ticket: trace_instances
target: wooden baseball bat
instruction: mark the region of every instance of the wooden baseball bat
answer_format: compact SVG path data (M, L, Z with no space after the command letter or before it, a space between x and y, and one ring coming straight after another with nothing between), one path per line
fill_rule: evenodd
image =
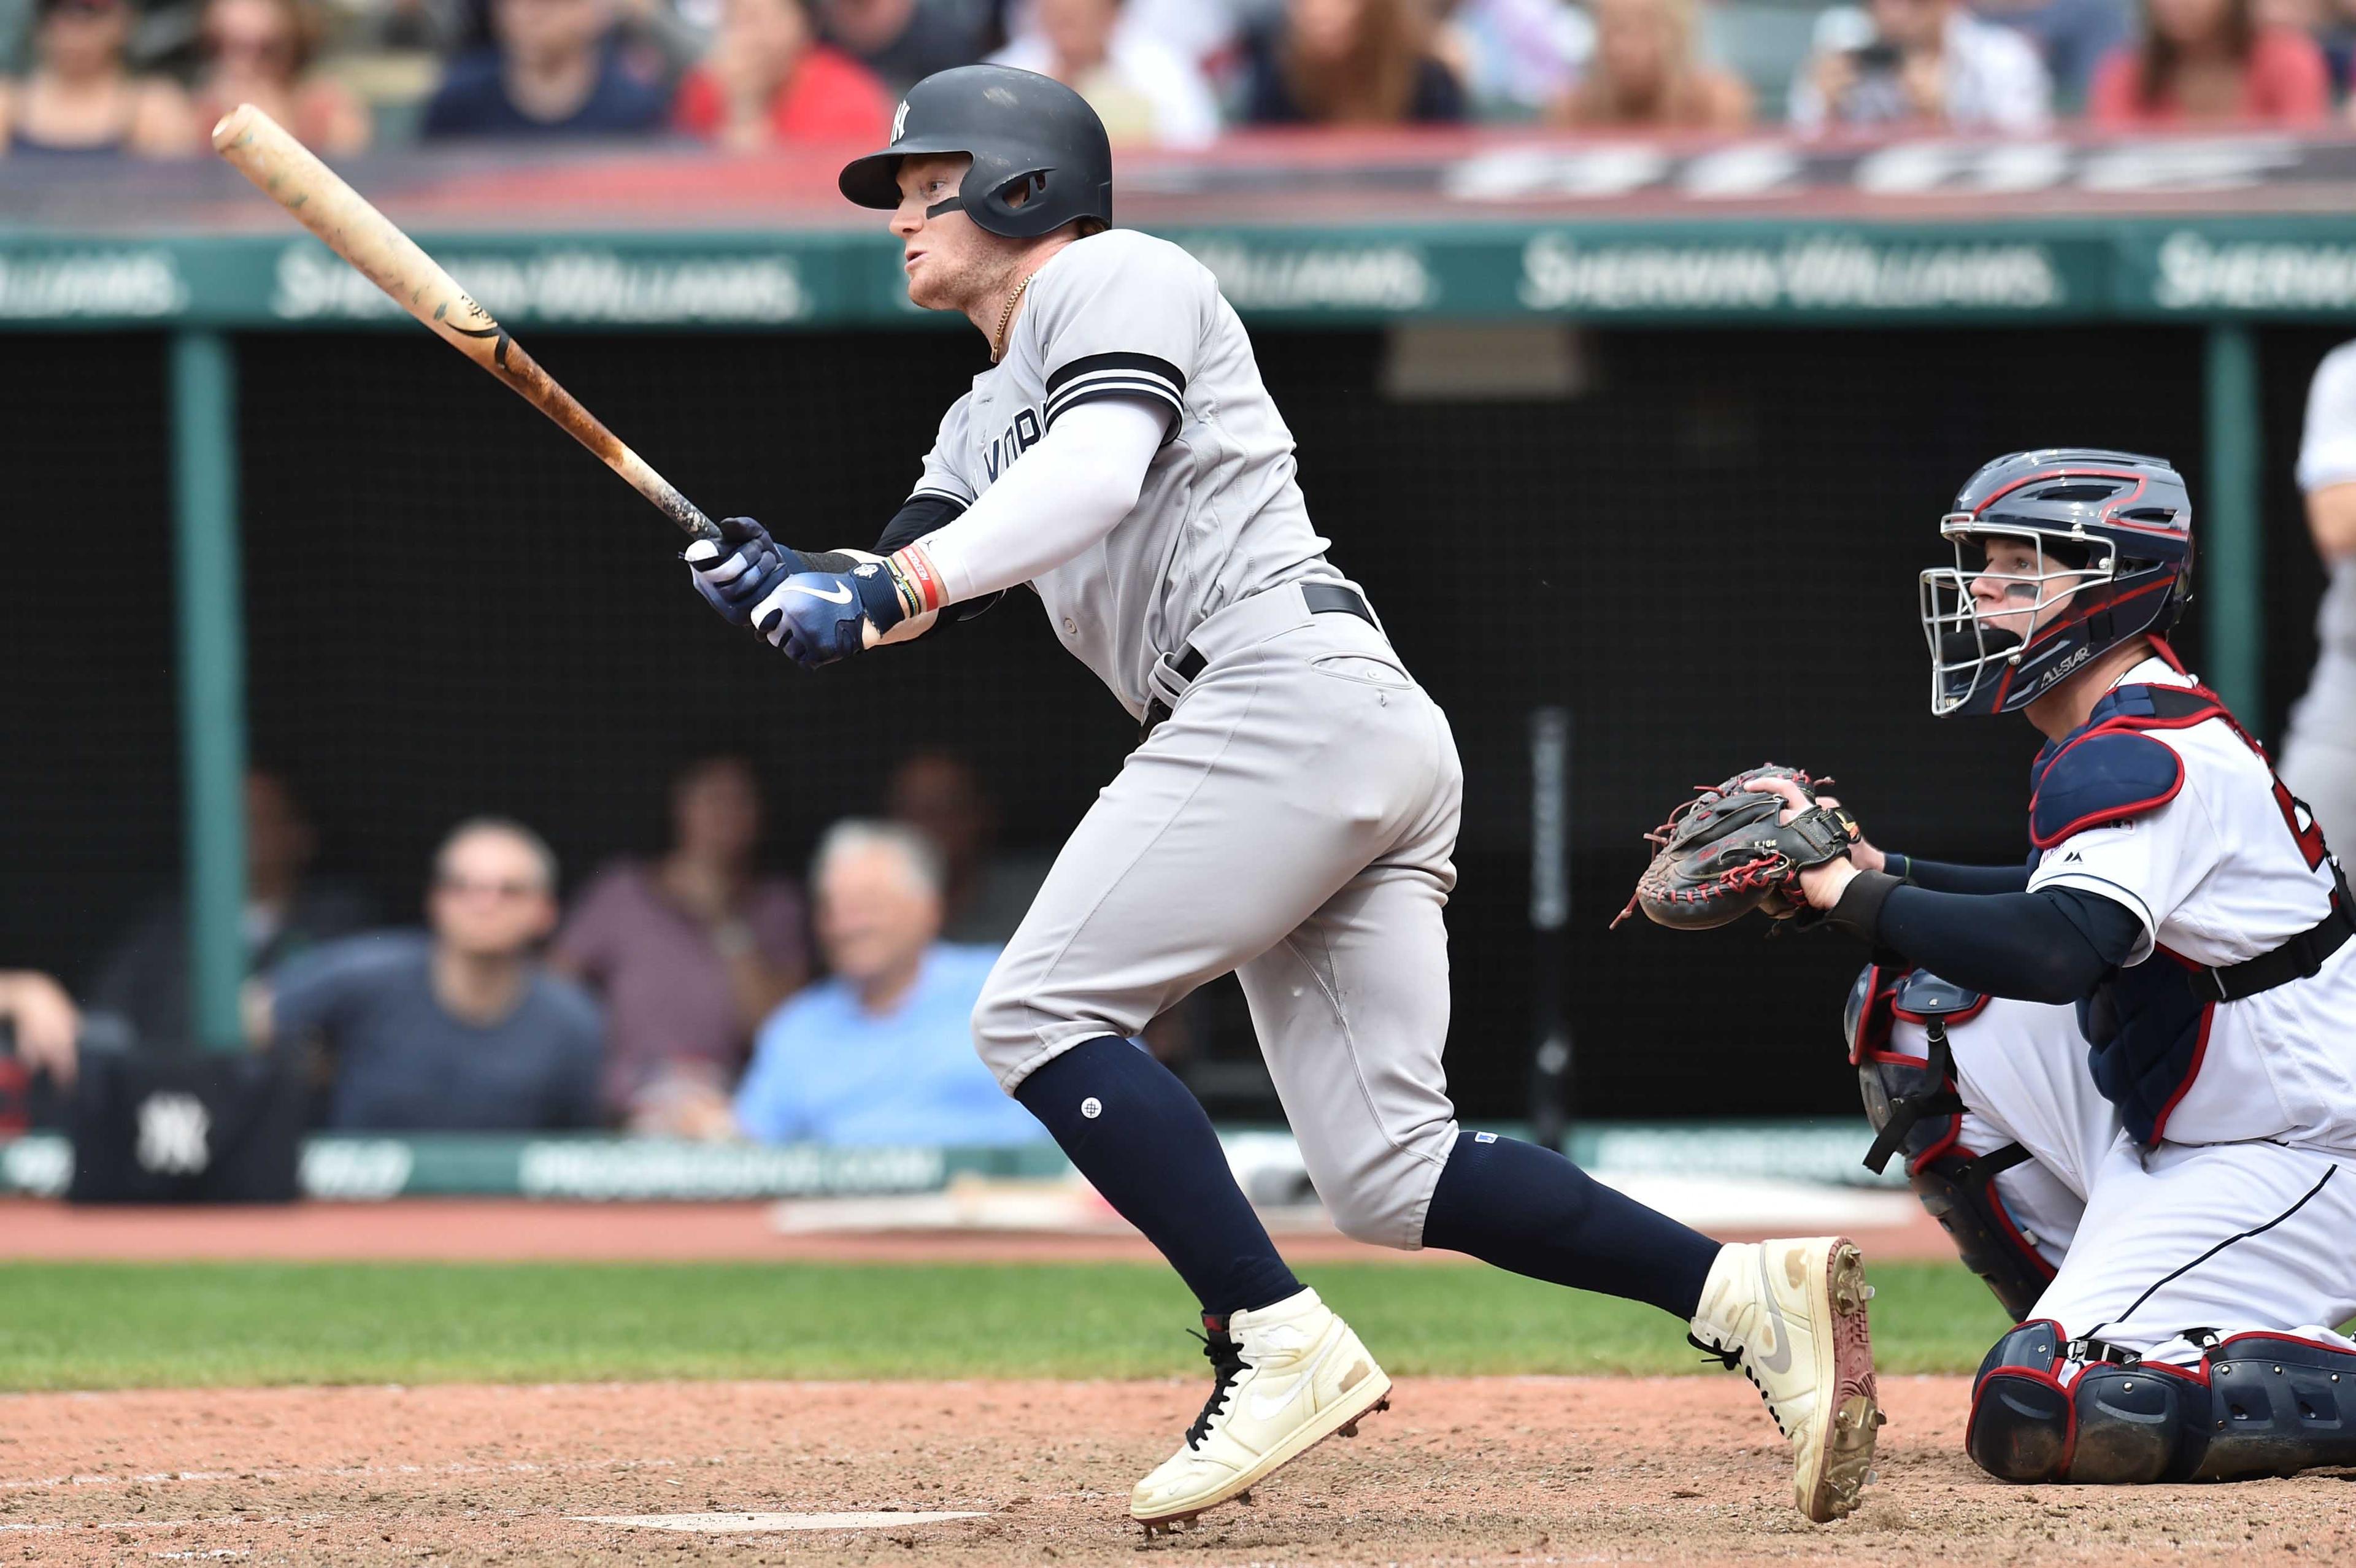
M212 130L213 148L332 250L424 325L525 398L692 537L718 541L717 526L558 383L419 246L262 110L242 103L223 117Z

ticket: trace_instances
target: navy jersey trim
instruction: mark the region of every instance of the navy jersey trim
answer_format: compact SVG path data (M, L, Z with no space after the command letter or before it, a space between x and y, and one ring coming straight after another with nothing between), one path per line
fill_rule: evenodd
M1046 379L1044 392L1051 404L1061 389L1076 378L1111 370L1141 373L1166 381L1174 393L1183 395L1188 381L1184 373L1169 361L1154 356L1131 352L1109 352L1078 357L1061 367Z

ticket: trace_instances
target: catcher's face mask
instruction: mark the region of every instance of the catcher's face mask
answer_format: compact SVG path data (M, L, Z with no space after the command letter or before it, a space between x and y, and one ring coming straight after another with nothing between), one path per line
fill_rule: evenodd
M1997 533L1970 513L1953 513L1942 520L1942 534L1954 548L1955 566L1922 571L1919 580L1922 620L1933 662L1932 710L1938 717L1961 712L1994 713L2016 710L2082 667L2094 651L2084 637L2084 618L2070 614L2071 601L2089 586L2114 581L2116 549L2108 539L2073 532L2025 528Z

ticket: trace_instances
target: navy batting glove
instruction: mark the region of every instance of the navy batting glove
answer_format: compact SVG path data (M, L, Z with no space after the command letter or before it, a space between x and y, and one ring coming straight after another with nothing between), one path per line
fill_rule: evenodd
M728 517L718 524L722 542L696 539L683 553L698 592L725 619L740 627L753 624L753 609L787 577L811 569L801 553L776 543L758 522L749 517Z
M879 634L888 632L904 618L903 606L888 564L870 560L847 572L810 571L789 575L753 609L753 624L758 634L808 668L817 668L861 652L865 648L864 629L872 624Z

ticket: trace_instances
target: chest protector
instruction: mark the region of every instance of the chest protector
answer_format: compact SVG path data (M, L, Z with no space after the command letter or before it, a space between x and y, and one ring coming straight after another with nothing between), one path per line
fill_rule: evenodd
M2116 688L2095 705L2085 727L2041 752L2032 767L2031 869L2072 836L2157 809L2176 796L2183 784L2183 763L2174 750L2151 731L2190 729L2212 719L2222 720L2265 762L2266 753L2233 718L2218 696L2203 688L2134 685ZM2162 946L2144 964L2112 971L2090 998L2078 1003L2080 1027L2089 1043L2090 1070L2097 1088L2119 1108L2125 1126L2144 1146L2163 1138L2169 1117L2198 1075L2217 1006L2223 996L2253 994L2247 989L2217 987L2216 977L2259 967L2266 959L2224 970L2207 969ZM2278 778L2272 787L2287 826L2313 868L2327 859L2320 833ZM2332 920L2346 919L2336 905Z

